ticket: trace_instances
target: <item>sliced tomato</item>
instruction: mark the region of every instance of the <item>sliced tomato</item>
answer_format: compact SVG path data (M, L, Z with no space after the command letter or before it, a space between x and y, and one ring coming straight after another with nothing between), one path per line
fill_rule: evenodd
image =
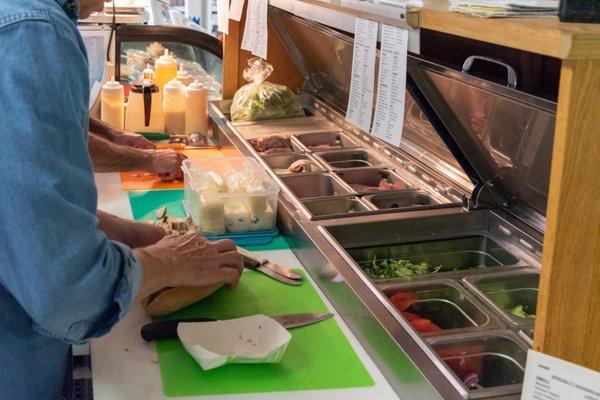
M414 320L421 319L423 319L418 315L407 311L403 311L403 315L409 322Z
M427 319L415 319L417 320L410 321L410 322L415 329L420 332L428 332L430 329L432 325L431 321Z
M391 302L398 310L403 311L409 308L413 304L418 300L412 293L406 292L399 292L390 297Z

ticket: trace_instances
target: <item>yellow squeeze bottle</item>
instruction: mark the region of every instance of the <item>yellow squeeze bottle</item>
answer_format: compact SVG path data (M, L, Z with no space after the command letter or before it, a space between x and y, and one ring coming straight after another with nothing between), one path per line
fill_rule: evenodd
M163 89L166 84L177 76L177 65L175 59L169 54L169 50L165 48L164 54L158 58L155 62L155 81L158 86L161 93L163 93Z

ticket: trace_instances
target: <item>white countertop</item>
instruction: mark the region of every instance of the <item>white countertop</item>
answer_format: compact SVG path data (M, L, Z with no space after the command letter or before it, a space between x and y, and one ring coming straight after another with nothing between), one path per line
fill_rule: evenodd
M158 364L157 354L154 345L144 342L139 335L140 327L151 321L139 304L135 304L127 316L107 336L90 342L94 400L134 400L138 399L149 400L167 399L163 392ZM339 325L375 382L373 387L360 388L266 393L211 396L185 397L181 399L226 400L240 399L249 400L304 400L319 399L338 400L361 399L398 399L398 397L360 344L342 320L336 316ZM120 190L120 180L118 174L96 174L96 182L98 189L98 209L126 218L133 218L126 192ZM301 264L290 250L272 250L258 253L276 262L294 268L302 268ZM310 283L314 286L328 308L335 314L335 310L309 276Z

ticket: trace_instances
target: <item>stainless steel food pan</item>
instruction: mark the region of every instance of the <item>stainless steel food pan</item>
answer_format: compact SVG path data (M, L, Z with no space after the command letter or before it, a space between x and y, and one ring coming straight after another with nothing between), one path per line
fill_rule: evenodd
M315 156L332 169L344 169L364 167L382 166L382 162L370 152L360 149L349 149L347 150L330 151L320 152L316 152Z
M535 320L534 318L522 318L511 313L511 310L520 305L529 314L535 314L536 310L539 281L539 274L536 270L530 269L517 271L505 272L479 276L468 276L463 279L464 284L491 307L499 313L507 323L514 327L533 327Z
M375 208L381 210L399 209L403 210L420 209L438 206L440 203L426 192L414 189L408 189L406 190L398 191L374 194L364 196L364 200Z
M438 356L451 371L454 378L467 390L469 399L485 398L520 393L524 376L527 352L527 346L514 333L507 331L484 332L463 334L430 338L429 343Z
M396 184L399 185L397 188L388 190L400 190L410 188L409 184L404 181L398 174L391 170L383 168L355 168L353 169L337 171L336 174L353 189L356 193L375 193L387 190L383 189L379 189L380 182L385 179L388 183L392 185Z
M313 220L344 217L351 215L358 215L370 212L372 209L358 197L354 196L338 196L340 197L305 200L301 202L304 205L311 215Z
M346 148L356 148L360 147L357 143L346 135L338 131L331 131L327 132L310 132L297 134L293 136L309 151L323 151Z
M481 234L465 237L458 237L426 241L387 245L372 247L356 248L347 250L350 255L363 269L367 268L376 260L390 259L399 260L406 260L414 264L427 263L433 269L439 269L435 274L429 274L441 278L455 272L514 264L518 262L517 258L487 235ZM410 279L421 278L428 275L419 275L408 278ZM390 278L384 279L402 279L402 277ZM371 278L379 281L384 278Z
M299 160L307 160L310 162L311 170L307 173L321 172L325 170L308 154L294 153L290 153L288 154L276 154L266 155L262 157L267 164L275 173L279 175L292 174L288 169L291 164Z
M350 193L349 188L342 182L337 180L333 175L326 173L322 173L320 174L288 175L282 176L280 178L283 182L294 194L297 198L301 199L319 197L324 197L346 195Z
M389 298L402 293L409 293L417 300L406 311L428 320L443 330L439 332L419 332L423 335L440 334L447 334L468 331L499 328L500 324L497 318L478 304L477 300L468 293L457 282L450 280L435 280L431 281L408 284L404 283L398 283L379 285L380 290ZM401 314L404 310L398 310Z

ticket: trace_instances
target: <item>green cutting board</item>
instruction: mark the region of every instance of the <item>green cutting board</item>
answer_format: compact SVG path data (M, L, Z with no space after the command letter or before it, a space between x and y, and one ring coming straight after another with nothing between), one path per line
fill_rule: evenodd
M374 382L334 319L330 319L315 324L290 330L292 339L280 364L231 364L205 372L186 351L179 340L163 340L156 343L164 391L166 396L190 396L247 393L328 389L372 386ZM226 319L262 313L266 315L312 312L326 312L327 308L310 283L306 281L300 286L283 285L257 271L244 272L239 287L232 291L222 289L209 298L170 315L167 319L198 317L202 316L222 319Z
M129 191L128 194L133 216L135 220L156 220L155 211L163 206L167 206L169 215L184 217L185 213L183 206L184 190L156 190L154 191ZM274 237L273 241L266 245L242 246L251 251L278 250L290 248L285 240L281 235Z

